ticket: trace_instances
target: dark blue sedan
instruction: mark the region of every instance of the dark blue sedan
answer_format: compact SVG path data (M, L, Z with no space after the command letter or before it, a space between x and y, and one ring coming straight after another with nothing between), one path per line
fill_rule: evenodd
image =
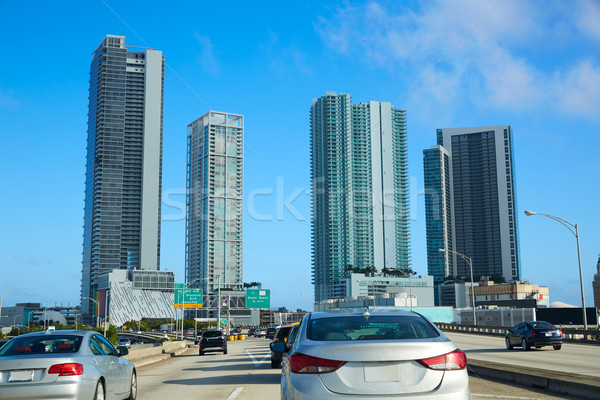
M507 332L505 340L507 349L511 349L515 346L520 347L525 351L529 351L532 347L539 348L546 346L552 346L556 350L560 350L562 345L563 339L562 331L550 323L545 321L530 321L519 324Z

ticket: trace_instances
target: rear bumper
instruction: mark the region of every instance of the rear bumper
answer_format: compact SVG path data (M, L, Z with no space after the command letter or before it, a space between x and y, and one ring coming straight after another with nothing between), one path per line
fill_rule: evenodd
M290 373L288 382L282 373L282 380L281 384L282 394L282 400L306 400L321 399L342 400L346 399L353 400L372 400L374 395L360 394L343 394L335 393L327 389L323 384L319 376L315 374L300 374ZM421 393L392 394L386 395L377 395L377 400L423 399L442 400L471 400L471 395L468 383L468 375L466 369L458 371L447 371L440 385L433 391Z
M553 338L549 337L551 338L531 338L528 342L529 345L533 347L561 345L563 342L562 338Z
M0 399L30 400L61 399L69 400L70 399L93 399L97 382L91 380L75 379L63 379L59 378L54 383L40 384L23 383L9 384L0 384Z

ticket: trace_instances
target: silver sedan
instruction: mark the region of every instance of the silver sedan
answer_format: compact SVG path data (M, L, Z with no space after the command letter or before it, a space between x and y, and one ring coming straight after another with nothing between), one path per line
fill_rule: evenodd
M426 399L470 399L465 353L460 350L434 325L419 314L411 312L385 312L367 311L355 313L314 313L305 315L293 346L282 362L281 397L287 400L314 399L344 399L359 400L376 398L380 400L413 398Z
M118 399L135 399L137 395L137 378L134 365L123 357L128 351L127 349L117 350L105 337L94 331L59 330L26 334L16 337L0 349L0 399L87 399L91 400Z

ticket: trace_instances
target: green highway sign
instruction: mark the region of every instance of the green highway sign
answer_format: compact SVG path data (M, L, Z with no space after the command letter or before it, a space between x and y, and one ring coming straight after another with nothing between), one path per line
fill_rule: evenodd
M202 289L185 288L185 284L179 283L175 283L174 300L174 308L180 308L191 309L202 308L203 304L203 293Z
M246 289L246 308L270 308L270 289Z

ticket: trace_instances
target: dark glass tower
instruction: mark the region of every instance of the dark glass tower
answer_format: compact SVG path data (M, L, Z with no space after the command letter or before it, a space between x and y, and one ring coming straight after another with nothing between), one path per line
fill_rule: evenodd
M441 253L437 250L441 248L457 251L472 259L474 276L484 276L501 275L506 281L520 280L519 249L512 141L512 131L509 126L437 129L437 145L424 151L424 159L428 268L429 274L434 276L434 282L439 285L447 276L470 277L470 266L459 257L449 252Z
M124 37L107 35L92 55L90 73L85 196L81 301L83 314L90 316L94 313L94 303L88 299L95 299L99 286L99 278L103 273L117 269L128 269L159 270L162 156L164 61L161 51L150 49L132 51L126 47Z

